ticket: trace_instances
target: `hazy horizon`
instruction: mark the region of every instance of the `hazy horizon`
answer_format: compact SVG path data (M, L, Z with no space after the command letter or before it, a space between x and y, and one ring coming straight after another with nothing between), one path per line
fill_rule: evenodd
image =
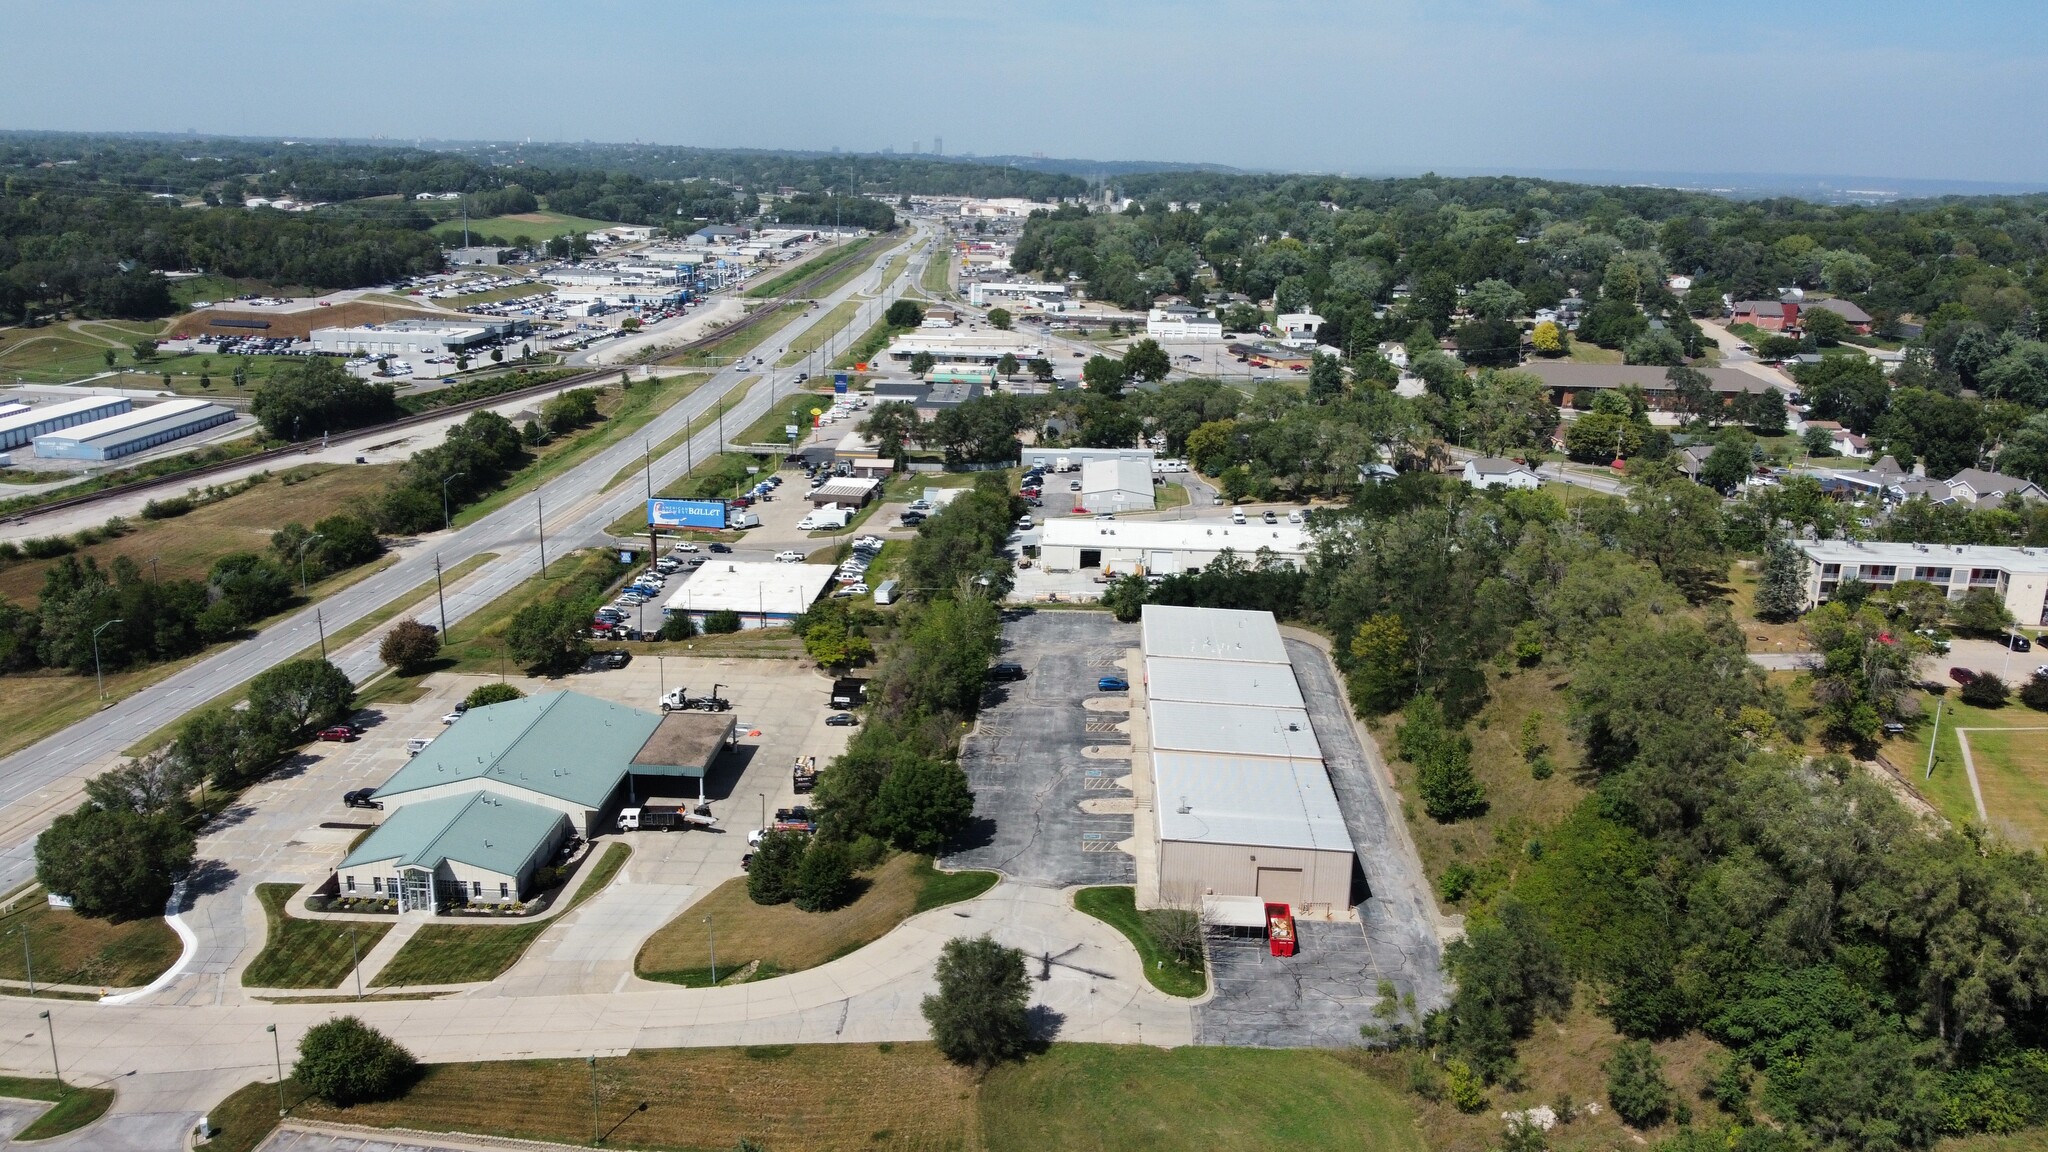
M1055 0L1028 10L965 11L926 0L876 0L834 5L788 0L702 10L604 0L571 6L450 0L424 6L385 0L302 8L233 0L52 6L0 0L12 36L14 81L0 92L0 124L13 129L444 141L555 140L852 152L927 152L943 137L945 152L1221 165L1255 170L1389 175L1443 173L1774 176L2048 186L2048 106L2035 91L2048 51L2048 19L2012 0L1990 0L1947 13L1893 0L1789 6L1737 1L1702 13L1675 0L1567 5L1558 0L1385 1L1354 4L1342 14L1294 0L1135 0L1111 7Z

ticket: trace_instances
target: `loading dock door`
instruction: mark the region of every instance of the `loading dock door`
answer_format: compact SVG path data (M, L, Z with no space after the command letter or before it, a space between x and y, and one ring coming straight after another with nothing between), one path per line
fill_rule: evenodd
M1303 871L1298 869L1266 868L1262 867L1257 870L1257 895L1262 902L1284 903L1298 909L1301 905Z
M1174 562L1175 554L1171 551L1154 550L1151 554L1151 560L1148 571L1153 573L1164 574L1172 574L1174 570Z
M1102 563L1102 553L1100 549L1081 549L1079 553L1079 568L1084 569L1100 568Z

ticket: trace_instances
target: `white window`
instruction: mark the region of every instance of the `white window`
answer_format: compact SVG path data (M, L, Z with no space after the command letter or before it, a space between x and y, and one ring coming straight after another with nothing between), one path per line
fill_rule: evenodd
M499 894L500 898L505 898L510 895L509 888L509 884L505 882L500 882L499 887Z
M346 878L346 889L351 892L356 891L356 883L355 879L352 875Z
M373 877L373 890L379 893L382 892L382 877Z

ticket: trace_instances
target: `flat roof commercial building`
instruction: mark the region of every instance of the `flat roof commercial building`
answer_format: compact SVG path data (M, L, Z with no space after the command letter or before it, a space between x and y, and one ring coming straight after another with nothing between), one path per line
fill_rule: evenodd
M197 399L184 399L146 406L81 425L38 435L33 442L37 455L46 459L111 460L143 451L235 420L235 413L227 407Z
M1829 599L1844 580L1856 579L1880 589L1905 581L1923 581L1944 589L1949 598L1958 599L1970 590L1982 588L1996 592L2017 622L2028 627L2048 625L2048 550L2024 547L1841 541L1799 542L1798 546L1806 561L1805 608L1810 609Z
M124 397L89 397L31 407L26 411L0 417L0 451L29 444L37 437L46 433L86 424L132 410L132 402Z
M1078 571L1101 568L1105 573L1143 573L1173 575L1200 571L1227 550L1249 565L1263 553L1269 554L1273 562L1291 566L1301 566L1313 544L1304 526L1284 523L1269 525L1254 521L1238 526L1225 519L1103 521L1056 518L1046 521L1040 538L1041 566L1050 571Z
M1250 897L1305 908L1342 909L1350 906L1357 856L1275 621L1269 613L1146 605L1141 623L1160 898L1178 903L1209 897Z
M1564 408L1586 408L1599 393L1633 385L1642 388L1649 407L1662 412L1676 407L1680 403L1663 367L1598 364L1531 359L1519 368L1540 378L1551 391L1553 402ZM1697 369L1707 377L1711 390L1728 402L1738 394L1760 394L1773 389L1789 394L1794 388L1789 380L1782 386L1739 369L1708 367Z
M1156 506L1151 464L1148 460L1123 458L1085 461L1082 465L1081 474L1082 485L1081 506L1093 513L1151 510Z
M710 614L723 611L736 613L744 630L790 623L809 609L835 577L837 569L829 565L714 560L691 573L663 606L664 617L684 613L700 628Z
M814 508L835 505L857 509L865 506L880 496L883 482L879 477L859 477L849 476L835 478L811 491L808 496Z
M401 354L445 355L471 348L516 331L514 321L480 318L474 323L443 323L435 321L394 321L382 324L314 329L310 340L316 352L345 355L361 352L374 356Z
M897 336L889 345L886 354L891 361L907 363L919 353L930 354L936 363L995 365L1007 354L1013 356L1021 365L1045 355L1042 346L1010 334L941 329L931 330L919 329Z

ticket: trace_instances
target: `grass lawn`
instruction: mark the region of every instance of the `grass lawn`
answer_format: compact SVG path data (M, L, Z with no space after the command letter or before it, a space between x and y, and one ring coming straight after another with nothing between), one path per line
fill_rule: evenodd
M954 252L950 245L942 241L936 247L923 273L920 286L925 294L935 300L950 294L950 270Z
M748 965L758 965L751 979L813 968L877 940L913 913L980 894L996 881L992 873L943 874L932 869L928 858L900 854L859 878L860 894L851 904L831 912L807 913L790 904L761 906L749 899L744 876L726 882L648 938L635 961L636 971L645 978L698 987L711 984L711 947L704 918L710 916L717 935L718 973L722 984Z
M744 295L759 298L779 295L788 291L804 280L842 261L850 261L871 245L876 237L865 237L845 244L829 246L811 257L750 288ZM822 286L806 290L813 296L827 295L832 289Z
M1408 1102L1357 1055L1331 1052L1058 1044L1022 1063L1002 1066L980 1081L923 1042L646 1050L596 1061L598 1120L606 1146L727 1150L748 1139L766 1148L843 1152L879 1148L966 1152L1053 1149L1204 1149L1210 1152L1266 1152L1285 1147L1421 1152L1425 1141ZM290 1081L283 1087L293 1115L301 1119L578 1144L590 1141L592 1074L584 1059L431 1064L404 1098L340 1110L306 1098ZM209 1150L252 1150L274 1126L278 1086L254 1082L208 1111L221 1131Z
M593 425L547 444L533 461L508 478L496 492L458 511L453 517L458 526L479 519L632 434L693 392L705 377L688 375L664 377L635 382L622 392L613 382L601 388L597 406L604 418Z
M1966 733L1992 828L2021 848L2040 848L2048 844L2048 730L2038 731L1975 731ZM2028 718L2048 729L2048 716L2011 705L2004 712L2019 714L2008 718L2024 726Z
M85 321L77 330L63 326L0 333L0 378L46 383L75 381L110 371L104 353L115 351L115 367L125 375L109 385L136 388L163 388L162 376L169 372L173 391L202 396L247 397L276 367L295 358L271 356L231 356L213 352L158 355L146 361L137 361L131 345L162 330L161 324L142 329L120 322ZM238 364L246 371L247 387L236 389L231 378ZM201 375L210 376L211 388L200 387Z
M177 934L159 917L118 922L81 916L71 911L50 908L40 892L26 894L9 913L0 917L0 933L6 946L0 948L0 977L22 981L28 977L17 932L26 932L37 982L117 988L141 987L167 970L182 952Z
M684 446L685 442L703 430L717 423L724 408L733 406L746 397L760 380L760 376L750 376L743 379L714 407L714 411L695 418L681 430L651 448L653 458L662 458ZM640 478L645 464L629 464L613 476L607 483L604 490L609 491L629 479Z
M1729 581L1730 595L1725 599L1743 632L1749 653L1792 653L1810 651L1811 647L1800 621L1777 623L1762 621L1756 617L1754 604L1759 572L1755 562L1739 562L1731 568Z
M988 1152L1179 1149L1200 1148L1214 1152L1300 1148L1422 1152L1425 1145L1406 1100L1339 1053L1194 1047L1160 1050L1151 1047L1059 1044L1023 1063L997 1068L982 1086L978 1108Z
M100 1118L115 1099L114 1089L100 1087L74 1087L54 1079L0 1075L0 1096L53 1102L54 1106L39 1117L14 1138L19 1141L32 1141L53 1137L76 1130Z
M1954 731L1958 726L1972 729L1969 739L1992 830L2018 839L2023 847L2048 843L2048 732L1996 734L1975 729L2048 727L2048 716L2015 703L2000 709L1983 709L1962 703L1952 691L1940 698L1940 733L1931 776L1926 775L1937 699L1924 691L1918 697L1921 715L1903 736L1886 741L1881 748L1887 758L1942 815L1960 826L1977 823L1976 809Z
M898 332L907 330L892 327L883 319L875 322L833 362L834 369L852 369L856 364L869 363L887 346L890 339Z
M864 301L857 299L849 299L836 306L790 343L787 353L777 362L778 367L788 367L796 365L840 333L852 320Z
M1162 509L1187 505L1190 501L1189 490L1181 484L1169 482L1169 483L1154 486L1155 500L1155 507Z
M1610 350L1588 342L1573 340L1571 344L1567 359L1572 362L1603 364L1622 364L1624 360L1623 353L1618 350Z
M259 280L208 274L191 278L175 280L168 285L173 300L182 306L189 307L196 302L204 301L217 303L232 300L245 295L257 295L274 298L299 297L310 294L308 290L294 286L280 286Z
M788 302L765 314L758 306L755 313L760 319L698 348L663 358L662 362L688 366L720 367L751 354L756 347L784 326L789 317L807 310L807 305L801 302Z
M1156 988L1169 995L1195 998L1206 990L1206 973L1201 965L1190 966L1168 956L1154 937L1143 913L1135 908L1134 889L1128 886L1086 887L1075 894L1076 909L1118 928L1138 951L1148 980Z
M493 980L509 969L540 934L552 923L551 919L509 926L430 924L421 928L373 979L379 987L427 984L451 984ZM629 846L616 842L608 846L595 865L589 880L572 896L564 915L598 892L614 878L632 852Z
M833 401L831 392L798 391L782 393L761 417L743 429L728 434L727 441L735 444L783 447L789 444L785 431L786 425L793 422L799 425L801 436L811 428L811 409L829 410Z
M538 212L524 213L470 220L467 225L472 243L482 243L485 236L494 236L509 242L520 236L526 236L538 244L559 236L601 230L615 226L617 222L602 221L543 210ZM445 240L452 236L459 242L464 230L463 222L459 218L437 224L431 231L437 238Z
M247 988L334 988L352 971L354 958L372 950L390 929L390 924L328 921L288 917L284 905L300 886L288 883L259 884L256 892L266 914L267 932L265 947L243 972L242 983Z

